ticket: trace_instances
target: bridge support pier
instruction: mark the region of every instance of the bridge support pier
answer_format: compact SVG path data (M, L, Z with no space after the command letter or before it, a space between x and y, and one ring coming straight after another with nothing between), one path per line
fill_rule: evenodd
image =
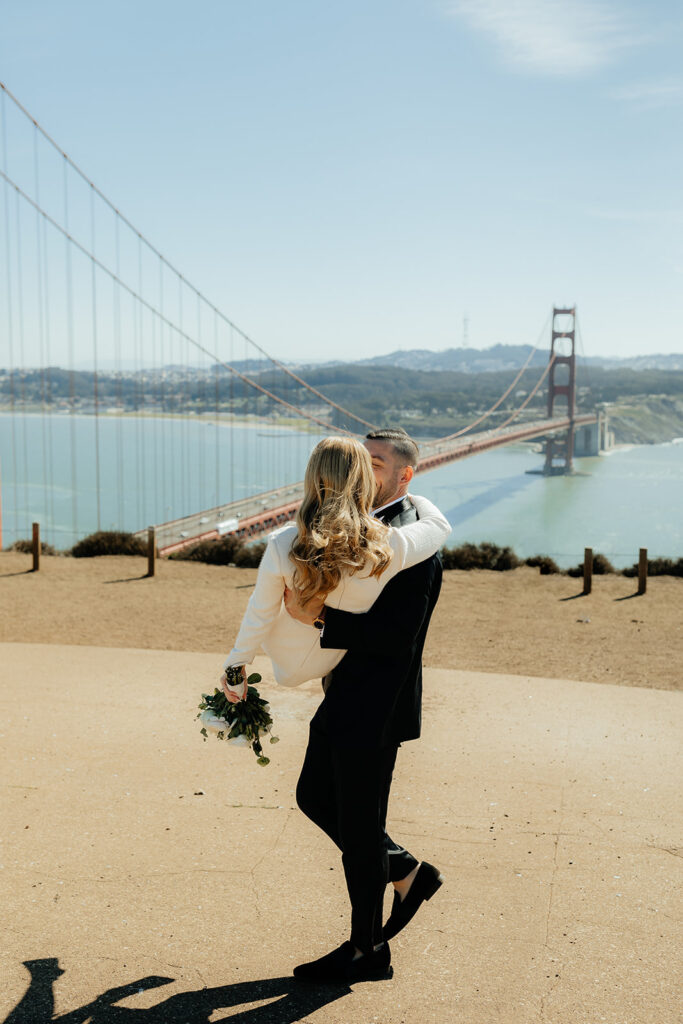
M551 329L550 369L548 383L548 418L556 416L555 407L556 399L566 399L568 416L570 421L569 429L559 437L550 436L546 442L544 475L572 474L573 470L575 399L575 308L554 308ZM568 327L563 330L557 328L557 317L570 318Z
M598 456L602 452L608 450L612 447L611 439L612 435L609 430L607 414L604 409L598 409L598 418L596 422L577 427L575 431L574 444L574 457Z

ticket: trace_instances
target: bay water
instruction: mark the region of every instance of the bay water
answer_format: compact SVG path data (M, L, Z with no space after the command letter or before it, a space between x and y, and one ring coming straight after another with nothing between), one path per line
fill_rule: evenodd
M126 416L82 416L0 413L0 478L3 518L3 546L30 535L32 521L40 521L42 538L62 549L98 528L136 530L301 480L309 453L321 435L260 423L218 424L205 419ZM449 545L487 541L512 546L518 555L549 554L564 568L580 562L585 545L608 556L618 568L637 561L639 547L647 547L650 556L681 557L683 553L683 442L619 448L604 456L575 460L576 476L545 477L532 471L542 469L543 456L530 446L510 446L443 466L417 477L413 489L435 501L454 526Z

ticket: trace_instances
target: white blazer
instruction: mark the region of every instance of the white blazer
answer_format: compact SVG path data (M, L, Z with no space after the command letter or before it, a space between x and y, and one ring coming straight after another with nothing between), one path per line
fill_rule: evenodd
M271 533L259 568L255 588L250 598L233 648L224 662L224 667L250 664L261 647L270 658L276 680L282 685L291 687L312 679L321 678L336 666L347 651L321 648L319 630L291 618L284 606L283 596L285 584L291 589L295 565L288 554L297 535L296 524L290 523ZM393 552L392 560L379 577L356 574L343 576L339 585L327 595L325 602L328 606L360 614L370 608L386 584L399 572L424 560L437 552L451 531L450 524L436 507L424 497L409 495L420 518L415 522L399 528L389 528L388 539Z

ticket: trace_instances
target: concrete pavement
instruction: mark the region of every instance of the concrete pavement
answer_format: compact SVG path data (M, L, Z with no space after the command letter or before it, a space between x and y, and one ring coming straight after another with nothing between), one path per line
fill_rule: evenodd
M394 979L347 989L301 989L289 976L295 963L331 949L348 935L348 910L339 854L295 807L294 792L310 719L319 698L318 683L288 691L275 686L264 658L262 692L270 698L280 744L270 747L271 765L258 768L250 751L202 740L193 712L202 690L213 687L221 659L215 655L47 645L0 644L3 854L0 1022L46 1024L50 1020L159 1024L212 1022L378 1024L672 1024L679 1019L680 964L676 896L681 874L680 697L676 693L578 682L427 669L423 738L400 749L390 807L390 830L395 839L443 869L447 882L392 945Z

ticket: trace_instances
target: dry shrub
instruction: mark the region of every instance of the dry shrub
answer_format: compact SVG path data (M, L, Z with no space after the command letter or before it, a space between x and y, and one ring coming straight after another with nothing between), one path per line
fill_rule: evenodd
M208 564L221 565L227 565L234 564L236 555L242 545L240 539L233 535L228 535L214 540L203 540L174 552L169 555L170 560L181 560L196 561Z
M683 577L683 557L676 560L668 558L656 558L648 561L648 576L656 576L665 575L677 577ZM622 570L623 575L629 577L634 577L638 575L639 569L638 563Z
M545 555L536 555L526 559L524 564L531 567L538 567L541 575L557 574L561 571L559 567L552 557Z
M491 542L484 542L478 545L467 543L455 548L441 550L444 569L458 569L462 570L481 569L497 571L505 571L513 569L522 564L514 552L509 546L501 547Z
M594 553L593 558L593 567L592 569L593 575L601 575L615 573L615 568L606 556L600 553ZM583 561L576 566L567 570L567 576L578 578L583 576L584 572L584 568Z
M266 542L259 542L248 545L243 545L241 549L236 553L235 560L235 565L241 568L256 568L259 566L266 548Z
M147 556L147 541L139 538L133 534L121 531L97 531L78 542L71 550L70 554L74 557L93 557L113 555L142 556Z
M265 543L246 545L237 537L233 535L228 535L214 540L204 540L170 554L169 558L175 560L187 560L216 565L234 565L240 567L258 567L265 549Z
M29 554L33 553L33 542L29 539L19 539L12 544L9 549L11 551L15 551L20 553ZM56 555L57 553L56 549L51 545L45 542L41 541L40 548L41 554L46 555Z

